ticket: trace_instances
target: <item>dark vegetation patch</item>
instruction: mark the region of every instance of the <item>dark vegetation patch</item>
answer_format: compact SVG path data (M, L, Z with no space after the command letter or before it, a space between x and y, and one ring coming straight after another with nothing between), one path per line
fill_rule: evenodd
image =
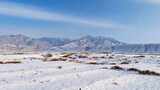
M3 64L3 61L0 61L0 64Z
M4 64L17 64L22 62L20 61L8 61L4 62Z
M138 56L134 56L134 58L145 58L145 56L144 55L140 55Z
M114 85L118 85L118 83L116 82L111 83Z
M135 72L142 75L147 75L156 76L160 76L160 73L154 71L148 70L141 70L134 68L130 68L126 69L119 66L113 66L109 69L117 70L121 70L131 72Z
M91 61L93 62L89 62L86 64L94 64L94 65L99 63L95 62Z
M49 54L41 55L46 58L54 56L52 54L48 53Z
M139 74L145 75L149 75L160 76L160 73L158 73L154 71L146 70L141 70L143 71L138 71Z
M116 63L108 63L111 65L116 65Z
M16 52L18 53L13 53L17 55L22 55L26 53L20 52Z
M70 57L76 53L63 53L62 57L66 57L64 58Z
M129 64L129 62L127 61L123 61L125 62L121 62L120 64Z
M119 66L113 66L109 69L118 70L123 70L125 69Z
M89 58L87 56L83 55L79 55L78 58Z
M149 75L160 76L160 73L154 72L156 71L146 70L141 70L134 68L130 68L126 70L129 71L133 71L139 73L137 74L145 75Z
M107 67L103 67L100 69L110 69Z
M62 69L62 66L59 66L56 68L61 69Z
M140 63L137 61L135 61L135 63Z
M141 70L134 68L130 68L126 70L129 71L139 72Z
M52 59L47 61L58 61L60 60L56 58L54 58Z
M53 56L53 55L49 53L41 56L43 56L44 57L43 61L47 61L48 59L49 58Z
M49 60L44 60L47 61L66 61L68 59L62 58L53 58Z
M112 56L107 57L110 59L114 59L114 57Z
M16 64L23 63L21 61L0 61L0 64Z

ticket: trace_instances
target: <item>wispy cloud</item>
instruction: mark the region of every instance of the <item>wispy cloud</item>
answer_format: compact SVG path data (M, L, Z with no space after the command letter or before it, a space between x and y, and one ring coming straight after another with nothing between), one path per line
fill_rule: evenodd
M139 1L142 1L146 3L149 3L149 4L158 4L159 5L160 4L160 0L139 0ZM137 0L138 1L138 0Z
M48 12L43 10L41 10L37 8L29 7L21 4L13 3L0 2L0 14L6 15L9 16L13 16L22 18L26 18L36 20L42 20L54 22L56 21L61 22L72 23L76 24L85 25L93 27L110 28L125 28L125 26L120 24L116 24L111 22L103 21L91 20L77 17L69 16L62 14L52 12Z

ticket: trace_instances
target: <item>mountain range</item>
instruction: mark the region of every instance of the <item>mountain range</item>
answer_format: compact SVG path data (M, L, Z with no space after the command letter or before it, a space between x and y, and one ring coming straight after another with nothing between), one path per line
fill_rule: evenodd
M34 38L28 37L24 35L19 34L17 35L1 35L0 38L0 52L23 52L42 51L81 51L100 52L106 52L125 53L160 53L160 44L130 44L122 42L119 41L112 38L110 38L99 36L95 37L91 36L85 36L78 39L74 39L60 38L52 38L48 37L38 38Z

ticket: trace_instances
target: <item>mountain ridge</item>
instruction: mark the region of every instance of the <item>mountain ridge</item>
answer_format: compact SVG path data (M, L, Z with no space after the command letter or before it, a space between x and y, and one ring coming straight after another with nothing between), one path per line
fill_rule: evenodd
M0 51L3 52L9 52L13 51L16 52L20 52L44 51L81 51L100 52L109 52L128 53L160 53L160 44L132 44L121 42L112 38L100 36L97 36L95 37L87 35L80 38L71 40L72 39L64 38L56 38L50 37L32 38L24 35L18 34L16 35L1 35L0 38Z

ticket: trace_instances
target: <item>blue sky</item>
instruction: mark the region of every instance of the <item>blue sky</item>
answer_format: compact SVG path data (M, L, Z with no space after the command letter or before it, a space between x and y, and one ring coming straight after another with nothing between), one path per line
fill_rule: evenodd
M87 35L98 36L112 37L118 40L131 43L160 43L160 0L0 0L0 34L23 34L28 36L37 37L62 37L75 38Z

